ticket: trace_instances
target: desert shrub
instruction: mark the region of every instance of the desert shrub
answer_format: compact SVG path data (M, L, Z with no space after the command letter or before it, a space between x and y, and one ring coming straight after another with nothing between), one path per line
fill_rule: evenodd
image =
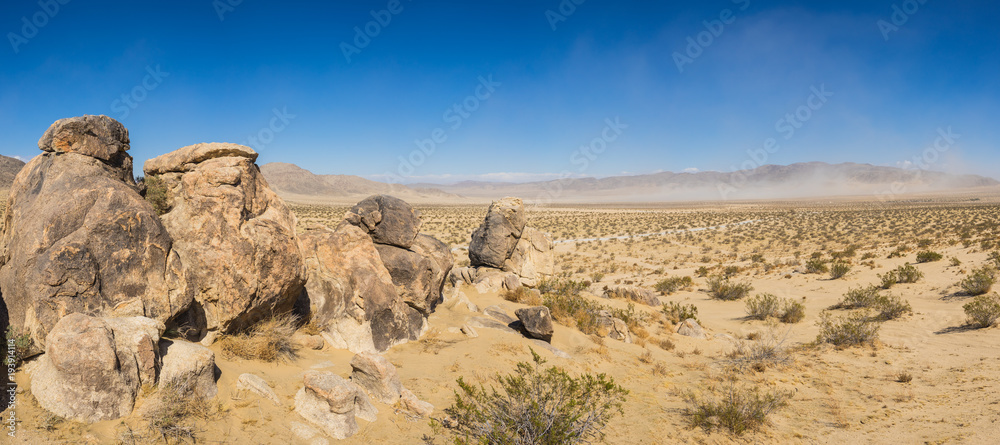
M673 277L667 278L655 284L654 289L664 295L669 295L679 290L693 286L693 282L692 277L686 276L684 277Z
M603 428L613 416L624 414L622 406L629 392L604 374L583 374L575 378L559 367L543 368L544 360L532 350L533 363L520 362L513 373L506 375L497 374L492 378L495 385L488 389L482 385L474 386L459 378L457 382L460 390L455 392L455 403L444 411L455 421L450 427L457 444L564 444L585 443L604 439Z
M959 282L959 286L966 294L974 296L982 295L988 293L992 288L996 280L995 276L996 270L989 266L983 266L983 267L973 270L968 277Z
M153 207L156 211L158 215L162 215L170 210L168 202L168 193L167 186L159 176L154 175L143 178L146 190L145 194L145 198Z
M893 286L898 283L898 276L895 271L891 271L883 275L878 273L878 277L881 279L880 288L888 290Z
M8 353L10 350L10 346L13 345L13 356L11 357L14 361L15 365L21 363L23 360L40 353L33 340L30 333L26 330L22 330L18 329L13 326L8 326L7 331L5 334Z
M216 419L225 411L221 405L214 404L183 389L183 385L165 385L157 390L152 408L147 411L145 415L150 431L157 435L167 443L179 443L196 442L193 420L197 419L206 420Z
M829 343L839 347L846 347L873 344L878 338L878 332L881 326L879 321L865 312L855 312L843 316L835 317L824 311L817 322L820 330L817 341L821 343Z
M950 265L954 267L960 266L962 263L962 262L959 258L955 257L952 257L950 260Z
M576 294L551 293L543 295L543 305L549 308L552 316L555 320L565 325L576 328L586 334L592 334L597 332L598 324L598 314L604 307Z
M844 277L851 270L851 266L848 262L839 261L834 263L830 269L830 273L831 279L838 279Z
M806 263L806 269L807 273L816 274L829 272L829 268L826 263L822 258L810 258Z
M770 367L786 366L792 361L784 346L785 338L779 339L772 329L762 335L756 335L753 340L734 340L734 349L728 353L725 363L739 371L744 371L748 369L758 372L762 372Z
M992 263L992 265L996 270L996 268L1000 268L1000 252L995 251L990 253L988 257L988 261Z
M880 288L885 289L889 289L896 284L901 283L915 283L922 279L924 274L911 264L906 264L882 275L878 275L881 280Z
M712 298L730 301L741 299L747 296L753 289L752 285L746 282L738 283L733 283L727 278L717 276L709 278L707 282L709 289L709 293Z
M531 289L523 286L513 290L505 290L502 294L502 296L505 300L531 306L538 306L542 304L542 299Z
M944 256L939 253L931 251L922 251L917 253L917 258L916 256L917 263L922 263L933 262L941 260Z
M883 295L879 286L873 286L854 288L849 290L839 302L830 309L860 309L865 308L877 311L876 317L882 320L892 320L912 311L911 306L904 300L898 296L888 295Z
M583 290L587 288L587 285L583 282L579 282L571 280L543 280L538 284L537 289L543 294L572 295L578 295Z
M995 293L988 295L981 295L977 296L971 301L962 306L968 318L968 324L981 328L986 328L992 326L1000 316L1000 295Z
M767 293L763 294L759 294L746 300L746 312L748 317L752 319L764 320L770 317L774 317L778 316L781 309L782 303L781 299L772 294Z
M782 313L779 319L784 323L797 323L803 320L805 316L805 306L802 302L793 301L789 299L786 302L783 308Z
M687 319L691 319L698 320L697 314L698 310L696 306L692 304L684 305L674 302L670 302L663 305L662 312L670 322L675 324Z
M600 272L595 272L590 275L590 277L592 282L597 283L601 281L604 278L605 274Z
M682 395L689 406L682 411L692 427L700 427L708 431L718 428L739 435L752 430L759 430L768 424L768 415L788 405L788 401L794 393L790 391L763 391L757 386L738 386L735 382L730 382L717 393L703 394L688 392Z
M224 336L219 341L222 354L228 358L237 357L242 359L268 362L289 361L297 358L297 346L291 339L297 328L297 318L289 313L272 317L256 324L247 332L241 334Z

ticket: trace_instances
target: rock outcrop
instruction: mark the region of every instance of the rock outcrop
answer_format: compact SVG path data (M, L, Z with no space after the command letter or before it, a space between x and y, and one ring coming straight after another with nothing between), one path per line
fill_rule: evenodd
M116 419L131 414L137 392L142 384L155 384L159 367L157 345L164 328L162 323L143 317L121 318L99 318L76 313L63 317L51 330L44 354L31 378L32 393L44 409L63 417L84 422Z
M530 337L550 342L554 331L552 317L549 308L545 306L540 306L536 307L522 308L515 311L516 316L522 325L525 332Z
M651 306L659 306L660 302L657 296L650 290L635 286L623 285L625 286L606 286L603 293L604 298L612 298L632 301Z
M707 339L707 334L697 321L689 318L679 323L675 328L675 332L682 335L698 339Z
M426 328L426 322L423 315L400 298L391 277L370 237L361 228L343 222L335 231L324 227L308 230L300 236L300 244L306 268L306 287L312 318L323 330L323 337L335 348L349 349L354 352L383 351L394 345L419 338Z
M189 396L204 399L209 399L215 397L218 391L215 375L215 353L202 345L178 340L174 341L162 340L159 345L162 362L159 383L159 387L173 386L176 391Z
M376 354L362 353L354 356L350 363L352 368L351 381L367 391L374 399L386 404L392 404L398 401L401 395L403 388L395 368L386 358Z
M129 148L128 132L122 124L106 116L85 116L59 120L49 128L38 143L44 153L34 158L18 174L11 188L0 244L0 282L12 325L29 329L36 343L44 347L48 333L59 320L69 313L115 316L144 316L163 322L171 320L189 307L192 297L186 286L182 264L170 236L152 207L139 194L132 176L132 159L126 152Z
M312 317L324 330L324 336L333 347L349 349L354 352L381 352L396 344L419 338L426 328L426 319L442 299L442 289L453 266L453 261L449 247L431 236L418 233L421 223L419 213L406 202L389 196L377 195L364 200L347 212L344 220L336 229L314 228L300 235L300 247L306 266L306 290Z
M241 331L265 316L291 310L303 287L302 274L303 268L295 231L296 219L284 203L268 186L255 163L258 154L246 146L223 143L205 143L189 146L147 161L143 169L148 177L158 177L166 189L167 209L161 218L187 271L186 282L196 290L193 305L183 322L202 332L230 333Z
M335 439L344 439L352 436L359 430L355 417L361 415L367 416L373 408L362 390L355 384L331 372L309 371L304 374L304 387L296 394L294 411Z
M549 235L527 226L527 220L522 199L507 197L492 203L482 224L473 233L469 248L470 265L478 270L474 273L463 274L462 278L469 284L474 284L482 291L517 287L512 283L508 283L505 275L496 273L500 271L515 274L523 285L532 286L554 273L553 241Z

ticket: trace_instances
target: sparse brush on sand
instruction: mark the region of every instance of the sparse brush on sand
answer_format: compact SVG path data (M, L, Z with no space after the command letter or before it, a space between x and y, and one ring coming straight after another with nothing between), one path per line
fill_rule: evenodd
M247 360L254 360L266 362L273 362L294 360L297 356L298 347L291 339L297 328L297 318L289 313L272 317L253 326L250 331L242 334L223 336L219 341L220 347L224 355L228 357L236 357Z

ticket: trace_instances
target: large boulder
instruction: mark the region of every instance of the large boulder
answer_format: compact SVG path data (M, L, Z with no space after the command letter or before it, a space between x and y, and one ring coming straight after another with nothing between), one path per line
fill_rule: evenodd
M552 251L554 244L550 235L531 227L525 227L509 258L505 261L503 270L514 273L521 278L522 283L533 286L543 279L554 273L554 255Z
M215 375L216 368L214 352L199 344L177 340L173 341L163 340L159 347L162 360L162 367L159 382L160 387L172 386L178 392L185 395L202 399L209 399L215 397L218 392Z
M391 245L405 249L409 249L413 244L422 224L419 211L413 209L411 205L401 199L386 195L375 195L362 200L346 213L345 220L369 233L375 243Z
M137 392L142 384L154 384L159 366L156 345L163 331L163 324L148 318L103 319L75 313L62 318L53 328L49 334L46 350L31 378L31 391L43 408L62 417L83 422L93 422L120 418L132 412Z
M375 245L365 231L351 224L343 223L334 230L325 227L313 228L303 233L299 240L306 270L306 287L312 318L323 330L323 335L333 347L348 349L354 352L383 351L394 345L418 338L426 328L426 321L421 313L409 305L400 297Z
M0 245L0 282L12 325L29 328L37 345L44 346L47 334L60 319L71 313L116 316L145 316L166 323L190 307L192 296L184 282L184 272L170 236L151 205L140 196L132 176L132 159L126 152L129 147L128 131L121 124L105 116L85 116L56 121L38 143L44 153L34 158L20 171L11 187Z
M376 244L376 248L392 279L398 290L399 295L411 306L425 315L429 315L440 301L445 278L453 266L453 260L448 245L428 235L419 234L410 250L383 244Z
M184 322L197 330L230 333L242 330L265 317L292 309L303 288L302 261L297 242L295 217L286 205L269 187L255 163L258 154L246 146L222 143L205 143L189 146L147 161L143 169L148 177L158 177L166 189L167 211L160 218L174 240L174 247L186 267L188 284L196 289L195 302Z
M351 361L352 372L351 381L368 392L372 398L386 404L393 404L398 401L401 395L403 388L395 368L385 357L370 353L362 353L354 356Z
M492 203L483 222L473 233L469 248L469 258L472 266L484 266L496 268L503 268L506 261L513 252L521 236L527 221L522 200L518 198L507 197Z
M548 342L550 342L554 331L552 317L549 308L545 306L539 306L535 307L523 308L514 311L528 336Z

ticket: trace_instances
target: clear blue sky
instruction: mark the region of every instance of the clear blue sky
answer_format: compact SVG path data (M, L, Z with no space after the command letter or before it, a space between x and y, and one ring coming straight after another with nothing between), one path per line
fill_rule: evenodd
M37 140L54 119L85 114L104 114L120 119L130 130L136 163L191 143L211 141L244 142L259 134L260 162L289 161L316 172L364 175L401 174L408 180L539 179L563 172L593 176L691 169L728 171L758 162L746 150L760 150L771 137L777 144L762 162L778 164L815 161L902 165L922 155L926 168L1000 176L1000 25L1000 7L995 2L893 1L793 2L752 0L691 2L587 0L577 6L570 1L401 1L385 26L374 23L372 13L395 5L388 1L279 2L222 0L121 2L49 0L60 10L31 1L5 2L0 23L5 39L0 45L0 153L27 159L38 154ZM443 141L429 156L414 155L415 141L436 136ZM609 137L602 154L579 152L603 133ZM949 126L958 137L924 154ZM791 132L786 113L809 117ZM628 128L605 131L606 119L617 119ZM374 36L355 46L356 26ZM814 89L833 93L822 101L810 97ZM481 78L500 83L489 90L480 86ZM295 116L274 121L272 137L275 109ZM400 156L418 161L400 169ZM347 60L342 42L356 47ZM463 102L472 109L446 111Z

